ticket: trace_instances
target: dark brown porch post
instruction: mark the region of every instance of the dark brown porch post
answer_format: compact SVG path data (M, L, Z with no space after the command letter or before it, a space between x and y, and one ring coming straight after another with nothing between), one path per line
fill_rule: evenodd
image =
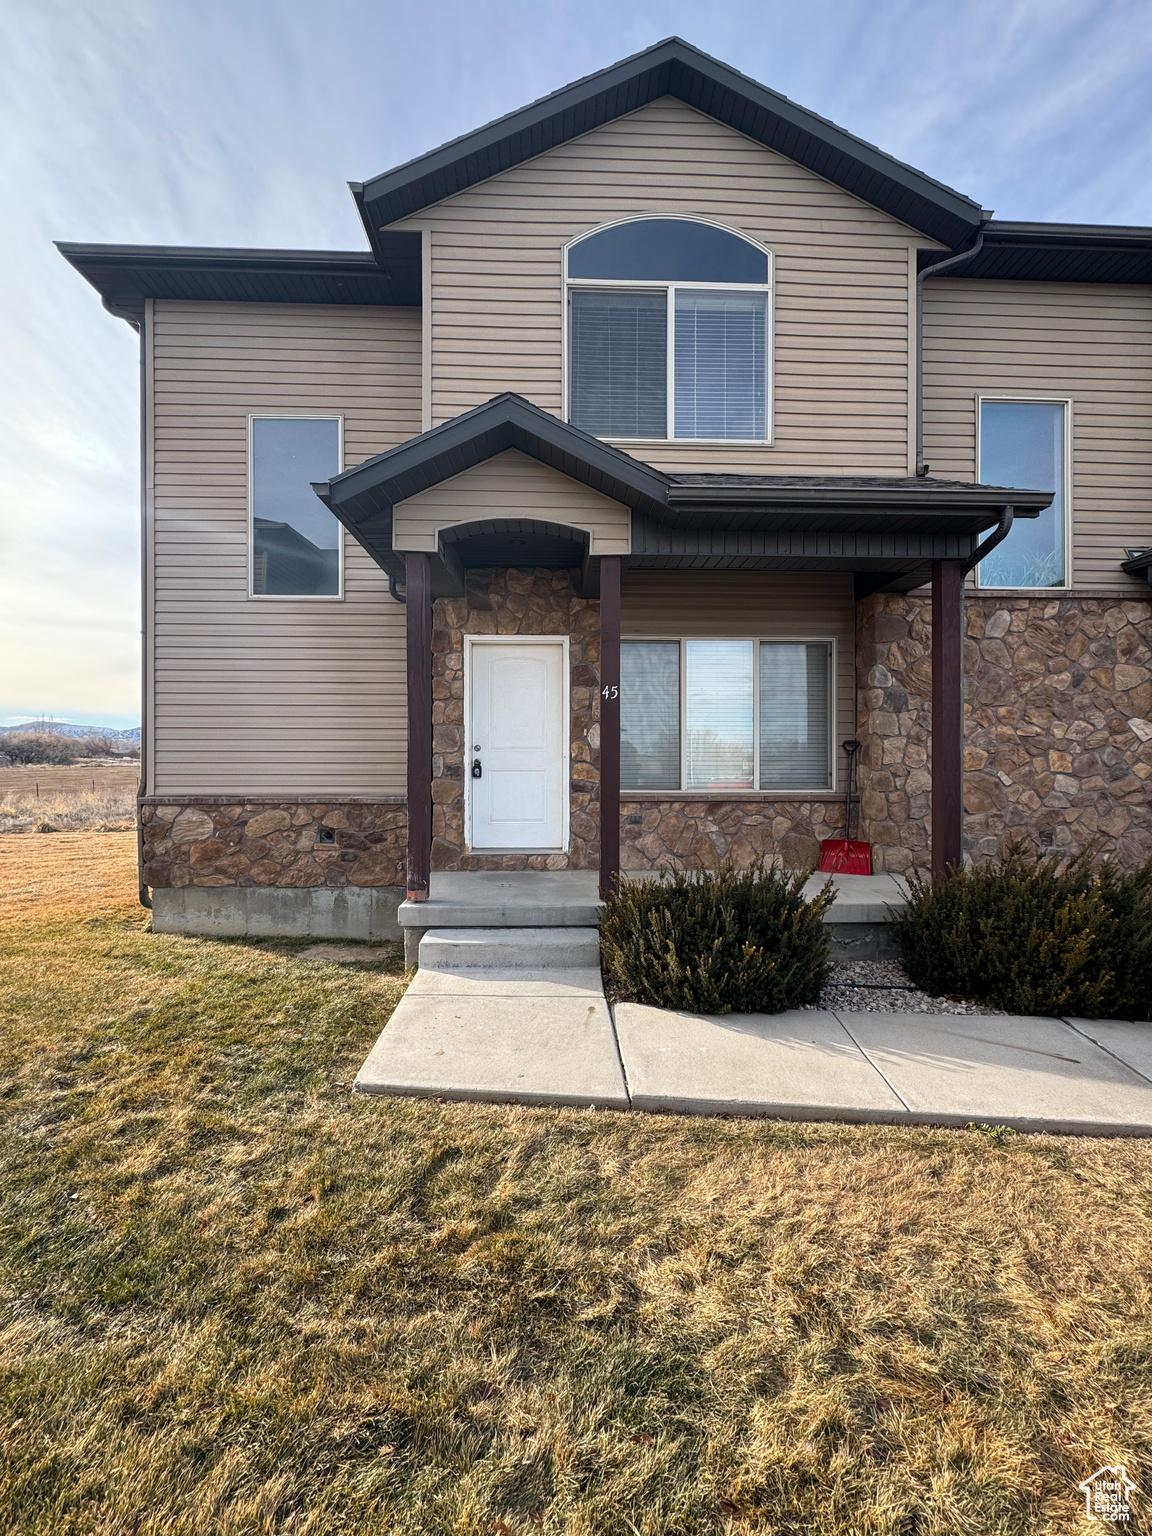
M407 773L407 898L415 902L428 899L432 829L431 766L432 725L432 610L430 588L430 557L426 552L405 553L406 603L406 669L408 736Z
M933 880L940 880L949 866L960 866L962 858L963 802L962 793L963 680L962 635L963 572L959 560L939 560L932 563L932 725L931 866Z
M600 626L601 648L600 681L600 892L606 898L614 888L620 867L620 658L621 608L621 556L602 556L600 562Z

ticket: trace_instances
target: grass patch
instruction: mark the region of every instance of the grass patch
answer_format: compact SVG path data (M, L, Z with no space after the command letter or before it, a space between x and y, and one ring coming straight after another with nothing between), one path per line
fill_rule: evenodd
M399 973L301 960L300 945L192 940L146 933L123 837L1 839L24 846L36 869L0 855L8 899L0 949L0 1423L0 1529L40 1536L238 1536L249 1533L578 1533L595 1536L715 1533L1037 1533L1081 1530L1079 1479L1119 1460L1143 1488L1152 1483L1152 1155L1144 1142L997 1136L994 1128L943 1132L353 1100L349 1081L403 988Z

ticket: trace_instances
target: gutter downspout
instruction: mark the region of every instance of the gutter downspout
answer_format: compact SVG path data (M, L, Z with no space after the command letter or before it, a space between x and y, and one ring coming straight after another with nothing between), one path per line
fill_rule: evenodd
M401 604L406 603L406 594L401 594L398 589L397 577L389 571L388 576L388 587L390 596L397 602Z
M138 897L140 905L149 910L153 907L145 870L141 799L148 793L149 712L151 703L149 656L151 564L149 559L150 513L149 482L151 463L149 428L151 408L150 390L151 376L146 359L152 342L147 307L140 326L140 420L141 442L141 554L142 576L141 613L141 657L142 679L141 703L140 770L136 821L138 849Z
M105 298L102 306L116 317L125 320L139 335L141 523L141 665L142 671L140 761L140 778L138 782L136 818L138 870L138 901L144 908L151 910L153 905L144 871L144 848L140 801L147 792L148 712L148 636L146 630L148 610L148 506L147 479L149 471L148 432L150 404L148 390L149 379L146 350L149 343L147 309Z
M1007 505L1003 508L997 527L972 553L962 567L961 574L966 578L977 565L998 545L1006 538L1013 525L1014 509L1013 505Z
M982 248L985 229L992 216L990 212L979 227L973 245L965 251L948 255L940 261L917 272L916 283L916 434L915 473L918 478L926 477L930 466L924 462L923 315L923 286L925 278L959 266L978 254Z

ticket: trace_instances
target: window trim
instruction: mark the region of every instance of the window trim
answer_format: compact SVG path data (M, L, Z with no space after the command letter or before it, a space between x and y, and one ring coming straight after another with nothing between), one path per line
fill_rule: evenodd
M622 635L620 643L676 643L679 648L679 781L678 787L632 789L621 786L621 797L674 795L712 799L727 799L811 796L837 796L836 743L838 712L839 648L837 636L824 634L777 636L734 634L703 634L675 635L646 633ZM753 646L753 784L752 788L715 792L703 787L686 785L687 747L686 644L690 641L743 641ZM821 789L810 786L760 788L760 648L762 644L797 645L827 645L829 649L828 781Z
M982 442L981 425L982 407L986 403L1041 404L1062 406L1064 413L1063 471L1064 475L1064 524L1063 533L1064 581L1058 586L995 586L981 584L979 565L973 571L974 588L985 593L1027 592L1032 593L1066 591L1073 587L1073 485L1072 476L1073 454L1073 397L1025 393L977 392L974 397L975 475L977 483L982 483Z
M612 443L653 446L670 444L718 447L774 447L774 400L775 366L774 326L775 310L775 252L742 230L713 219L694 214L655 212L625 215L580 233L562 246L561 273L562 331L562 384L563 420L571 423L570 294L575 289L604 289L622 292L659 289L666 293L666 436L661 438L643 437L617 437L601 439ZM765 351L765 436L761 438L679 438L675 436L674 337L675 289L767 293ZM706 225L731 235L760 251L767 258L767 280L765 284L695 282L657 279L598 279L568 278L569 251L591 237L624 224L646 222L654 219L669 219Z
M332 594L257 593L254 589L254 475L253 425L258 420L336 421L338 425L338 463L336 473L342 473L344 466L344 413L304 410L265 410L248 411L246 420L247 476L247 596L249 600L261 602L315 602L330 603L344 600L345 546L345 530L338 520L338 591Z

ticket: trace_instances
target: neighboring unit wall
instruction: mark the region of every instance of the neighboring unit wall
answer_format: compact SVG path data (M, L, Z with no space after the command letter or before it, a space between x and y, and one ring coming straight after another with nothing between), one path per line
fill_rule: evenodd
M966 857L995 857L1013 838L1066 853L1091 844L1128 862L1152 858L1152 600L969 596L966 603L964 780ZM931 797L931 609L926 593L875 595L861 603L859 662L863 836L872 841L874 869L900 872L928 866Z
M798 165L672 98L664 98L443 201L402 226L430 230L432 426L509 389L548 410L562 415L562 249L566 242L611 220L638 215L697 215L731 226L775 252L775 447L644 446L629 450L660 468L789 473L908 473L910 451L908 382L911 248L933 242Z
M627 507L516 450L508 450L398 504L394 509L393 544L395 549L437 551L439 530L455 524L488 519L525 518L578 528L590 534L589 554L628 554L630 546L630 513Z
M248 598L248 413L343 414L346 468L416 434L420 428L420 311L388 308L156 301L150 347L154 379L155 616L152 665L155 679L151 730L153 765L147 788L162 795L311 796L403 795L406 729L403 609L389 598L386 576L352 538L345 535L345 597L339 601Z
M927 279L924 285L924 381L925 455L935 476L976 479L976 395L1071 398L1073 540L1071 586L1112 589L1138 597L1142 585L1119 570L1126 548L1152 545L1152 290L1146 286Z

